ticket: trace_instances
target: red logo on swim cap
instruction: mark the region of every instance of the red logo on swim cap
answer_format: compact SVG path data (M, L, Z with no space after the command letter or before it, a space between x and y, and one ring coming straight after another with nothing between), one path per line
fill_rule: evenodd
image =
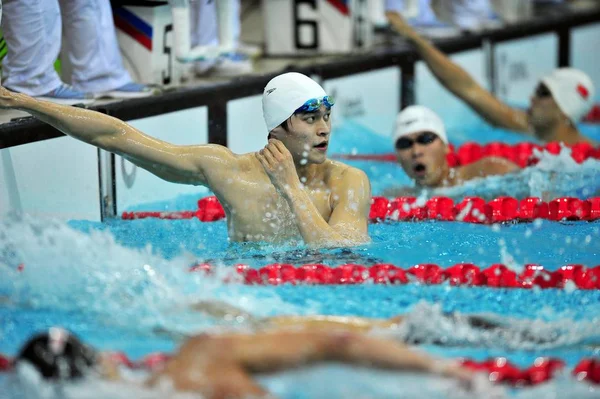
M589 96L589 92L587 88L581 84L580 83L577 87L577 92L585 99L587 99Z

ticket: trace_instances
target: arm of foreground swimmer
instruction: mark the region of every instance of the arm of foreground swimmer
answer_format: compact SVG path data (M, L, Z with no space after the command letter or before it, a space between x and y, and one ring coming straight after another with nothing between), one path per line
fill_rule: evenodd
M144 134L123 121L95 111L38 100L23 94L8 92L5 88L0 88L3 101L9 96L11 103L10 108L20 109L49 124L66 134L79 140L125 157L137 165L166 180L179 183L207 185L206 172L216 173L229 170L236 157L226 148L214 145L196 146L180 146L162 141Z
M530 133L527 115L523 112L515 109L503 103L482 87L463 69L452 61L444 54L428 41L419 35L397 12L389 11L386 15L389 21L395 29L412 43L431 71L443 86L464 101L482 117L495 126L523 133Z
M297 329L301 328L307 330L318 330L327 331L338 330L358 332L367 332L375 328L390 328L397 323L389 319L372 319L360 317L346 316L309 315L307 316L274 316L267 319L270 326L277 328L293 328Z
M325 355L326 359L347 363L367 365L384 369L415 371L426 373L437 374L466 381L471 380L472 372L464 369L455 362L445 360L435 359L424 353L417 352L403 344L393 340L381 339L360 334L344 334L334 340L327 350Z
M437 360L425 354L414 351L404 345L394 341L375 338L362 334L347 332L340 333L312 332L281 332L267 335L248 337L231 342L231 353L235 356L235 360L248 370L253 372L274 371L306 364L333 361L351 364L368 365L376 368L413 371L438 374L463 380L470 380L472 373L457 366L452 362Z
M328 245L358 245L369 241L368 230L368 218L371 196L369 180L364 172L353 168L348 168L343 174L340 182L332 191L332 195L337 196L334 204L334 208L328 222L325 221L304 190L291 188L286 192L285 196L295 217L297 225L306 244L319 246Z

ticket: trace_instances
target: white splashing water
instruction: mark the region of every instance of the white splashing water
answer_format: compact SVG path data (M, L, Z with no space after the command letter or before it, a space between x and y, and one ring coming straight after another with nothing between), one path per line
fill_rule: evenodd
M434 190L430 195L443 195L458 199L468 195L476 195L487 199L491 199L501 195L509 195L519 198L534 196L547 200L562 196L576 196L582 198L588 198L593 196L600 195L600 161L591 158L580 164L576 163L571 156L571 149L564 146L558 156L547 152L536 152L539 162L534 166L525 168L518 172L500 176L491 176L470 180L459 186Z
M22 218L9 217L0 221L0 273L4 276L0 281L0 296L8 296L5 300L16 306L73 311L96 315L99 319L126 328L134 328L141 331L166 328L188 333L201 331L215 322L187 309L189 305L200 300L220 299L260 315L271 309L292 313L299 311L296 307L286 302L275 293L265 292L259 297L249 296L243 286L222 283L222 279L232 273L231 268L218 268L215 278L210 278L201 273L189 273L189 266L195 262L195 256L187 254L168 260L154 254L150 245L140 250L119 245L110 232L93 230L89 233L78 231L61 222L35 219L26 216ZM23 271L18 271L18 264L24 264Z
M384 336L392 336L404 341L413 342L433 343L456 346L500 347L510 349L544 349L579 344L588 339L598 337L599 318L575 321L567 316L562 316L552 321L521 319L513 318L491 314L480 314L476 315L486 322L499 327L490 329L472 326L468 315L457 313L450 316L443 313L441 305L424 302L419 302L406 317L404 322L395 329L383 329L375 331L374 334Z
M318 313L318 309L298 309L273 293L262 297L251 296L231 285L225 286L216 279L210 279L198 274L191 274L186 270L195 259L187 254L168 261L151 253L151 248L133 249L118 244L109 232L82 233L60 222L25 218L21 219L7 218L0 222L0 292L16 305L71 310L90 313L116 324L146 330L164 328L190 333L207 328L207 322L185 310L190 303L200 300L219 299L258 315L277 309L278 314ZM294 371L260 378L261 383L282 397L298 397L293 392L305 392L308 387L329 386L331 390L327 397L347 397L349 380L353 381L351 392L375 392L370 397L454 397L458 398L504 397L503 390L483 384L478 391L469 393L458 390L452 382L438 378L387 373L379 373L344 367L337 374L329 368L323 374L314 368L307 371ZM406 325L413 325L412 330L420 331L421 336L411 337L425 342L443 340L448 343L502 346L513 348L542 348L538 338L550 337L547 347L574 343L594 334L598 321L570 322L564 319L554 322L510 320L511 325L517 326L513 334L496 334L474 329L459 319L451 324L438 306L420 304L408 318ZM67 388L58 396L52 396L57 392L47 384L39 382L24 395L23 387L2 391L12 398L86 398L92 393L94 398L156 398L168 396L169 389L151 392L122 384L93 380ZM568 390L581 389L579 385L569 382ZM19 263L25 264L23 272L16 271ZM565 332L562 326L570 326Z
M335 365L322 365L313 367L257 376L257 382L277 397L287 399L328 397L332 399L359 398L375 398L390 399L423 397L432 398L471 399L484 397L493 399L508 398L504 387L491 385L483 375L478 377L470 390L458 385L455 381L414 373L387 371L373 371L358 367ZM164 398L183 399L202 398L202 396L191 393L175 393L168 380L151 390L141 386L147 374L136 372L134 376L129 372L124 381L116 382L103 381L97 378L87 378L77 383L60 385L42 381L38 373L30 367L19 367L16 373L10 376L5 384L0 384L3 399L127 399L131 398L150 399L160 399Z

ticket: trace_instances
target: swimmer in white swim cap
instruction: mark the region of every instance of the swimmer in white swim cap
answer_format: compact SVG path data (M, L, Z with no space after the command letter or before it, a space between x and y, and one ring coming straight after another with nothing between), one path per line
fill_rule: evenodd
M259 152L237 155L225 147L213 144L184 146L176 145L153 138L120 120L94 111L41 101L0 87L0 108L20 109L53 126L69 136L122 156L161 178L176 183L205 186L213 191L225 209L230 241L257 241L281 243L304 243L312 247L360 245L369 241L367 228L370 205L370 184L365 172L339 162L328 160L326 155L331 133L330 115L333 101L318 83L306 76L298 73L286 73L273 78L265 87L263 95L263 112L269 138L268 144Z
M576 126L592 108L595 94L594 85L589 76L582 71L572 68L560 68L542 78L532 96L529 109L525 111L513 108L503 103L491 93L482 87L464 70L450 59L427 40L419 35L397 12L389 11L386 15L390 23L400 34L411 42L436 78L450 91L465 102L482 117L494 126L536 136L538 138L547 142L556 141L570 145L581 142L596 144L593 140L583 135Z
M518 165L508 160L498 157L485 157L468 165L457 167L450 167L446 157L449 152L448 140L444 124L437 114L425 106L409 106L398 114L393 130L392 139L398 161L408 176L416 182L418 190L422 188L432 188L453 186L477 177L484 177L490 175L499 175L509 173L519 169ZM389 189L384 195L401 195L396 192L401 190L403 194L406 189L397 189Z
M260 373L280 371L324 363L336 362L398 371L441 375L468 384L474 379L474 372L462 367L456 361L436 359L421 351L417 352L398 342L351 332L333 331L288 331L263 332L252 334L235 333L225 334L202 334L190 338L142 383L149 390L157 389L164 381L169 382L175 391L200 394L206 399L227 398L232 399L270 397L268 392L254 380L253 376ZM109 353L98 352L84 344L67 331L59 328L53 328L48 332L35 336L24 345L15 362L18 373L22 365L32 368L45 379L63 384L83 379L89 376L113 381L121 379L117 360ZM121 384L141 384L122 380Z

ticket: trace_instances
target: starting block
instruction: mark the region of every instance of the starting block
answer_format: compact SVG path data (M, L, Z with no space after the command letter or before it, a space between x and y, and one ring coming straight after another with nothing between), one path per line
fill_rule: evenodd
M148 1L143 5L121 5L113 7L113 15L119 44L125 65L134 80L142 83L166 86L179 84L187 75L191 62L211 60L234 53L255 56L259 50L248 46L239 47L234 34L234 27L239 24L237 0L219 0L214 3L218 24L218 45L191 47L190 2L206 0L171 0L167 3L163 1Z
M154 4L139 6L113 6L113 17L119 45L122 55L124 65L131 75L133 80L145 84L154 84L164 86L176 85L180 83L185 69L175 58L174 49L174 39L173 24L170 5L158 2Z

